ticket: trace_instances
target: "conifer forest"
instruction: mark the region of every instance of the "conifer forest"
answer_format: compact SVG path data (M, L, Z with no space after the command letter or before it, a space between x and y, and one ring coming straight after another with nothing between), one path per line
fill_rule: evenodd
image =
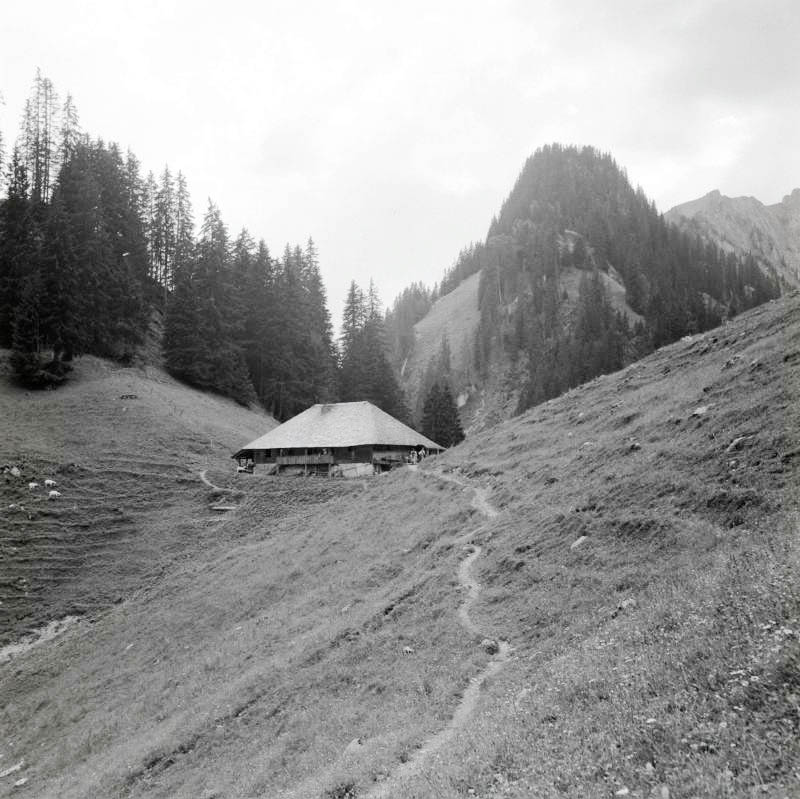
M424 317L435 301L480 271L479 305L481 318L473 346L473 365L478 381L486 379L491 364L500 358L522 363L526 376L520 397L519 412L604 373L612 372L679 338L706 331L741 312L780 295L781 287L775 277L762 271L752 256L741 257L668 224L640 188L634 189L612 157L591 147L568 147L555 144L540 148L528 159L499 214L491 222L486 239L466 246L432 291L414 283L398 297L388 315L394 362L399 368L414 345L413 326ZM625 286L626 301L636 321L613 308L602 278L612 271ZM422 402L439 372L449 372L449 355L441 351L430 363L423 383ZM577 302L570 302L560 285L568 269L580 275Z
M484 374L498 352L527 366L520 411L604 372L612 371L681 336L715 327L723 319L778 295L781 288L750 259L740 258L673 228L609 156L590 148L547 146L530 157L484 240L465 247L438 285L411 284L385 313L373 283L365 291L352 282L337 341L313 238L275 255L246 229L233 236L211 200L196 223L186 176L169 168L145 174L135 154L82 131L73 98L60 99L51 80L38 72L15 140L0 138L4 193L0 198L0 346L10 348L17 378L30 388L54 387L68 378L72 358L86 353L130 363L146 342L158 340L167 370L181 381L248 403L257 402L282 421L318 402L368 399L397 417L455 442L463 436L443 363L432 364L419 398L404 398L397 376L414 343L414 327L437 299L480 270L480 326L473 345L475 372ZM610 306L600 274L613 268L624 282L635 322ZM568 307L558 277L568 268L582 271L578 303Z
M87 353L129 362L149 335L163 333L163 355L169 372L193 385L229 396L243 403L259 401L279 419L285 419L314 403L338 396L336 347L314 242L286 247L280 257L273 257L263 239L257 242L246 229L232 238L217 207L209 201L195 236L195 219L185 175L165 167L159 176L143 173L135 154L83 132L71 97L60 103L51 80L38 73L26 107L20 133L4 165L6 192L0 204L0 346L13 348L13 363L20 380L32 387L54 386L65 380L73 357Z

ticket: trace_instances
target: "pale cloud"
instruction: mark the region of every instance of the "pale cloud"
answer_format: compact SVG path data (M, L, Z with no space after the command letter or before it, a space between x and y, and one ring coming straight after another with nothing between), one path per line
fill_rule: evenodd
M364 284L373 275L387 302L412 280L435 281L466 243L482 237L525 161L535 148L552 141L593 145L611 153L662 210L715 188L776 201L800 183L800 152L794 146L800 127L796 96L800 78L795 52L800 30L794 0L681 0L609 0L463 2L264 2L135 2L35 0L4 9L0 49L0 89L8 100L0 125L7 141L16 133L18 114L37 65L65 92L72 91L87 130L132 148L147 167L159 172L165 163L186 173L199 217L210 195L234 232L244 224L280 253L284 244L315 236L336 315L351 277Z

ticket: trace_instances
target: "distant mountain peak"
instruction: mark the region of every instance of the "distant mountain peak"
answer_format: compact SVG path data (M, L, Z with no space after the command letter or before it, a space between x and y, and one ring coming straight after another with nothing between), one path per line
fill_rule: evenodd
M788 285L794 287L800 286L800 188L796 188L775 205L766 205L756 198L747 196L732 198L725 196L717 188L700 198L676 206L665 213L665 218L680 228L699 235L725 249L743 255L752 254L761 265Z
M800 188L796 188L789 194L784 197L782 201L783 205L796 207L800 210Z
M409 290L392 312L397 325L395 360L412 405L419 409L432 386L444 376L458 397L462 420L469 431L479 430L603 373L618 369L652 349L711 327L728 316L778 295L777 282L766 277L758 262L729 256L731 245L713 247L668 225L641 189L635 189L613 157L594 148L553 144L540 147L526 161L506 200L492 220L486 238L464 249L442 283L442 295L419 316L415 315L426 299ZM752 199L730 200L717 190L691 204L687 216L734 218L740 202L748 218L760 204ZM734 230L741 226L732 221L725 223Z

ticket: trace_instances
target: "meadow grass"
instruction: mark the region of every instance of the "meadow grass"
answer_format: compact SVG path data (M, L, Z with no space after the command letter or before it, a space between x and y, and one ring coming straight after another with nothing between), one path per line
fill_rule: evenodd
M119 602L0 669L1 722L8 761L25 755L31 795L158 797L363 797L386 780L450 720L468 683L490 658L457 619L463 595L456 578L467 532L482 551L472 570L483 590L469 612L478 629L511 642L515 652L506 665L483 684L475 712L453 738L410 773L394 794L399 797L534 796L747 797L796 795L800 789L797 490L800 306L796 296L752 312L719 330L670 347L618 374L606 376L475 437L419 469L354 483L296 478L242 480L238 510L203 527L202 546L192 546L189 531L170 545L184 550ZM208 499L202 486L165 503L164 519L206 519ZM429 471L443 472L486 491L501 514L488 521L472 507L472 492L435 478ZM227 479L221 463L209 465L209 478L219 486Z

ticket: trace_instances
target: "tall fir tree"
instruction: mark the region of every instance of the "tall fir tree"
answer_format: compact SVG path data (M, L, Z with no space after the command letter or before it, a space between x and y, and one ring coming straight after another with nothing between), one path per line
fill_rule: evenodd
M67 94L61 109L57 162L59 167L66 163L74 154L78 144L82 137L78 113L71 94Z
M312 356L314 402L331 402L337 397L336 372L336 352L333 340L333 331L331 319L327 304L326 293L320 270L317 250L312 238L309 238L302 256L303 264L303 277L306 299L306 311Z
M463 441L465 437L458 413L457 407L448 383L436 381L430 388L424 402L422 421L422 433L439 445L449 448Z
M339 396L344 401L367 400L404 422L409 421L409 415L404 396L390 362L379 297L372 281L368 296L352 281L346 300L343 325L341 363L339 377Z
M177 207L174 181L168 166L165 167L161 175L154 202L153 237L152 247L155 260L156 280L161 286L164 305L174 281L174 262L176 242L176 225Z
M148 250L148 276L151 283L154 287L158 285L158 279L157 222L157 204L158 186L154 175L151 169L145 178L143 186L143 212L142 219Z
M424 413L424 405L429 392L436 383L445 383L451 386L452 380L451 352L448 337L444 334L438 352L430 359L423 374L417 393L417 403L414 409L414 417L421 426Z
M168 305L165 323L164 350L166 367L177 376L199 387L221 393L245 404L255 400L255 393L249 376L241 343L236 340L236 321L235 284L231 270L228 234L218 208L211 201L203 221L191 269L180 269L179 282Z
M13 150L7 173L7 197L0 205L0 346L10 347L12 343L14 312L20 302L23 279L27 273L38 266L37 243L40 239L34 207L29 198L28 172L20 149L18 145Z
M176 271L188 264L192 258L194 246L194 221L192 205L187 182L185 176L179 171L176 178L175 195L175 212L174 227L175 233L173 259L173 270Z
M52 82L37 69L31 93L25 103L21 131L21 143L30 182L31 199L36 203L45 203L49 201L57 169L58 147L56 131L58 112L58 97Z

